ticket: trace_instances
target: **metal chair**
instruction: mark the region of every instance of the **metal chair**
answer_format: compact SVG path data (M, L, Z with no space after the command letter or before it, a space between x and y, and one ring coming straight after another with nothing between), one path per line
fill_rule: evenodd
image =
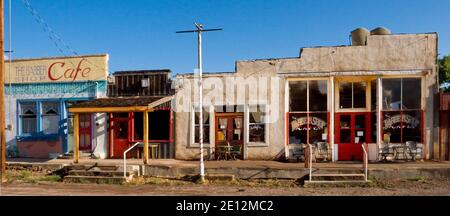
M237 144L236 144L232 146L231 147L229 141L228 144L228 148L229 154L233 160L237 160L237 157L241 155L241 145Z
M298 163L300 160L301 157L303 161L305 158L305 145L303 144L302 143L300 147L296 147L292 149L292 156L296 158Z
M408 151L413 161L415 161L418 154L422 155L422 147L417 145L419 144L418 143L414 141L407 141L406 144Z
M325 142L317 142L316 145L316 158L320 158L324 161L326 161L328 160L329 152L328 144Z
M389 148L388 143L384 142L382 142L379 149L379 159L382 161L387 161L387 155L388 157L390 153L389 152Z

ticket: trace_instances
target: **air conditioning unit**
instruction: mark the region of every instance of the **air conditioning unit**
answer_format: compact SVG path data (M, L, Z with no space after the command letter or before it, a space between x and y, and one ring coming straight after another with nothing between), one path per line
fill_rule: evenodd
M149 87L149 79L147 78L145 78L141 80L141 86L144 88Z
M107 77L107 80L108 84L115 84L115 77L111 75Z

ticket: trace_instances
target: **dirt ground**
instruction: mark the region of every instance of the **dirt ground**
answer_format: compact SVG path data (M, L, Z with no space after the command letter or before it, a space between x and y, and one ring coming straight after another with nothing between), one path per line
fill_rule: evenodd
M450 196L450 180L446 179L436 179L432 180L422 179L411 179L409 180L400 180L378 181L364 187L336 186L316 187L306 188L299 185L291 184L251 184L231 185L228 183L210 183L205 185L201 185L193 183L181 184L170 184L162 183L126 185L86 184L72 184L57 182L19 183L15 182L2 186L1 191L1 195L12 196L24 196L28 195L35 196L119 196L182 196L186 195L203 196L213 195L218 196L269 196L273 195L280 196L320 196L324 195L335 196L345 195L354 196L377 196L381 195L386 196L412 195L431 196Z

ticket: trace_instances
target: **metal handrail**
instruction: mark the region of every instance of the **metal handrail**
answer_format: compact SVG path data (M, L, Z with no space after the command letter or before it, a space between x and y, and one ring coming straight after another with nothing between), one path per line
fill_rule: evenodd
M363 164L364 174L364 178L367 183L368 179L368 153L366 147L366 143L364 143L362 144L363 154L364 152L363 157Z
M123 161L124 167L124 178L127 178L126 171L127 173L126 158L127 160L126 155L127 153L140 144L142 143L140 142L138 142L136 143L125 151L124 150L123 157L124 163Z

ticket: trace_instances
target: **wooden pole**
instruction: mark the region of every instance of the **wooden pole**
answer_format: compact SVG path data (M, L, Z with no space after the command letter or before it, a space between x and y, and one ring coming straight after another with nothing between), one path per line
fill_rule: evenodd
M0 160L1 167L0 178L2 183L7 180L5 175L6 169L6 150L5 121L5 117L4 84L5 79L4 50L4 1L0 0L0 147L1 151Z
M149 138L148 117L148 111L145 111L143 114L143 124L144 133L143 137L144 141L143 152L143 163L146 164L148 163L149 155L149 142L148 144Z
M79 161L79 113L75 113L74 118L74 143L73 147L74 157L74 163L78 163Z

